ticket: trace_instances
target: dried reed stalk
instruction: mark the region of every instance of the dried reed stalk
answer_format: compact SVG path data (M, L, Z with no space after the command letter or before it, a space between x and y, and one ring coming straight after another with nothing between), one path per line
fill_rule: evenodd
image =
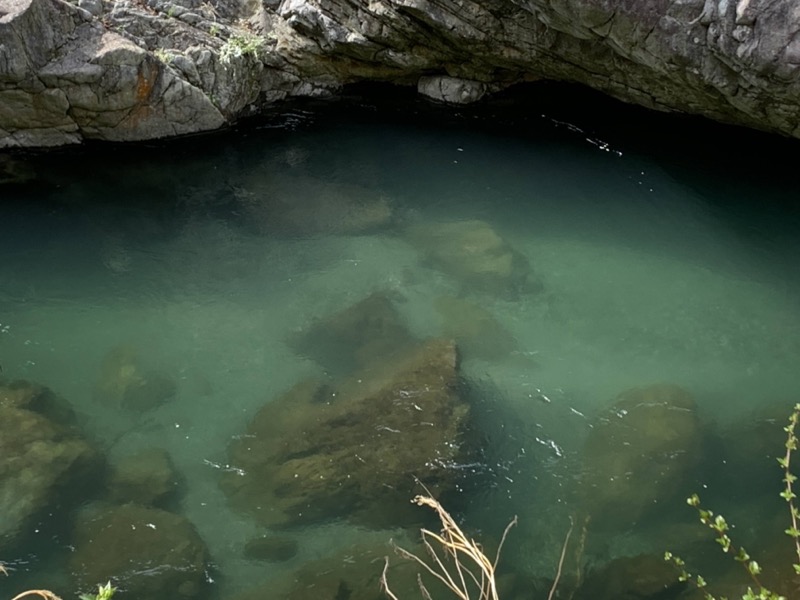
M427 506L435 510L442 524L442 531L438 534L426 529L421 530L423 543L433 565L415 555L395 545L396 552L402 557L413 560L421 566L430 574L441 582L460 600L471 600L476 592L475 600L499 600L496 587L495 572L503 545L510 530L517 522L516 517L506 526L493 562L485 555L481 546L464 533L438 501L429 496L418 496L412 501L420 506ZM387 556L381 578L381 588L391 600L399 600L389 587L387 577L389 561ZM423 598L430 599L431 595L419 575L418 582ZM444 557L436 551L437 547L444 551Z
M59 596L47 590L28 590L15 596L12 600L20 600L27 597L37 595L45 600L62 600ZM8 576L8 572L3 564L0 562L0 574Z

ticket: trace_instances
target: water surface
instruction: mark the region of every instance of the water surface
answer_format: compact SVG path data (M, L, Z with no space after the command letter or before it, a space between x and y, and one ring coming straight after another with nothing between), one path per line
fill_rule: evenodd
M795 191L776 164L764 159L772 141L759 139L735 158L724 138L718 141L716 156L663 137L660 127L614 135L613 112L596 121L488 107L481 112L399 114L377 104L362 103L353 108L311 106L292 110L259 127L171 144L75 150L22 158L36 171L33 181L0 188L0 358L4 377L42 382L67 399L81 415L84 427L114 459L148 447L166 448L185 482L179 510L195 524L212 555L213 594L227 598L262 581L284 575L354 539L386 538L387 534L332 521L298 529L299 554L284 564L244 560L240 551L256 527L248 517L231 511L218 483L230 440L241 433L256 411L303 378L325 370L286 344L294 333L377 292L388 294L410 332L420 339L453 333L446 316L465 304L483 310L513 341L495 353L490 338L463 353L462 373L472 392L485 463L457 509L459 518L487 536L495 535L514 514L521 522L509 541L509 569L550 578L575 505L574 482L581 470L581 447L595 420L625 389L662 383L679 385L693 396L707 433L702 467L687 484L734 513L759 514L748 493L762 498L780 490L780 472L759 445L764 467L751 473L729 471L723 442L765 411L783 418L800 390L800 213ZM478 222L527 259L538 290L479 287L431 262L414 229ZM135 414L93 400L104 358L118 347L131 348L147 366L165 372L178 385L175 398L152 410ZM669 539L628 529L591 535L584 559L598 565L614 556L663 551ZM69 540L61 537L22 557L2 557L35 580L69 551ZM332 209L325 202L286 218L293 206L317 202L322 196L366 201L364 212ZM774 475L774 490L749 490L742 480L762 481L764 470ZM788 144L782 159L798 158L797 146Z

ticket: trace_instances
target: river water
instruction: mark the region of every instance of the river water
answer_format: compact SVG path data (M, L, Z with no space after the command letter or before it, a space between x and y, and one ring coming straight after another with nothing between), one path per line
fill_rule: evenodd
M471 388L483 463L477 483L453 502L454 515L477 536L493 540L516 514L503 563L507 572L552 582L563 538L578 510L570 490L584 465L583 446L599 418L625 390L657 384L678 385L693 398L702 428L702 455L680 488L698 491L740 524L739 533L752 544L775 510L781 511L779 456L784 439L780 424L800 395L800 209L795 182L780 165L798 163L800 148L791 143L715 126L640 113L567 91L549 104L504 97L478 109L450 109L376 101L296 106L234 132L170 143L72 150L18 157L30 180L0 187L0 376L43 383L70 402L86 432L113 461L147 448L164 448L180 474L182 495L171 509L189 518L211 552L206 576L213 597L232 599L254 586L287 577L359 540L387 540L395 534L331 519L282 531L297 543L297 553L284 562L253 561L241 553L247 540L268 531L231 507L217 483L230 465L226 450L260 408L305 377L325 374L319 364L286 342L299 331L378 292L385 295L415 338L454 336L463 343L460 372ZM526 284L478 280L439 259L425 232L457 230L460 222L499 242L525 262ZM176 393L152 408L133 412L97 398L109 356L117 352L166 377ZM646 532L630 528L589 532L580 540L583 575L617 557L662 552L675 542L655 516ZM75 542L63 532L16 556L0 557L15 569L0 597L43 582L70 587L68 559ZM674 516L691 540L709 538L680 498ZM577 563L564 580L563 597L576 584ZM477 320L490 326L476 334L468 326ZM765 439L758 426L779 423ZM603 104L581 113L581 102Z

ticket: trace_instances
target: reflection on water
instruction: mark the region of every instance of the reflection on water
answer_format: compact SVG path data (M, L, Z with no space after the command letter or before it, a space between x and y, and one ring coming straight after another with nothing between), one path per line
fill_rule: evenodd
M3 593L47 585L69 593L112 577L133 598L379 598L378 580L390 537L413 548L416 530L432 517L408 502L426 486L491 548L512 516L520 517L503 554L503 598L547 597L566 532L573 527L560 588L564 597L670 597L680 592L659 557L668 548L689 556L736 594L728 564L711 562L708 538L682 500L696 490L729 516L746 547L782 561L780 470L770 468L783 445L782 424L797 397L800 320L797 227L780 183L763 179L754 199L750 179L739 187L698 179L644 156L558 124L545 135L489 134L474 126L412 128L373 118L297 112L281 127L185 144L23 159L27 181L4 184L0 215L0 540L0 557L14 569ZM414 593L415 573L397 566L394 589ZM619 588L644 571L654 589ZM774 235L761 226L785 210Z

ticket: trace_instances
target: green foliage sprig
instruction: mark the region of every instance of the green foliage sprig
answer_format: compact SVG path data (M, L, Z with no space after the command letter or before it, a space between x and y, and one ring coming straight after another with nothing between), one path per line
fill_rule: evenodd
M250 55L257 58L263 50L265 46L265 38L250 32L245 31L232 36L221 46L219 57L222 64L229 65L233 60L241 57Z
M98 585L98 592L95 594L82 594L79 596L80 600L111 600L118 589L112 586L110 580L104 585Z
M797 478L790 471L791 458L792 454L797 448L798 441L795 432L797 424L800 419L800 404L796 404L793 411L790 416L788 425L784 429L787 434L787 439L785 444L786 452L784 456L777 459L784 471L783 481L785 484L785 489L781 492L780 496L785 499L789 506L791 521L791 526L784 532L794 540L796 554L798 558L798 563L793 563L793 567L795 574L800 574L800 531L798 528L798 520L800 517L800 513L794 503L796 496L793 490L793 484Z
M701 522L715 532L717 542L725 553L732 555L735 561L742 565L755 586L756 592L753 587L748 587L747 592L742 596L742 600L786 600L786 598L764 587L759 579L761 567L747 552L743 547L735 545L728 534L729 527L724 517L701 507L699 495L694 494L687 499L687 504L697 509ZM790 471L792 453L797 449L798 441L795 432L800 416L800 404L796 404L789 418L789 424L783 429L787 434L787 439L785 444L786 454L777 460L784 471L783 481L786 486L780 495L789 504L791 526L784 532L794 540L798 562L793 564L794 574L800 574L800 529L798 525L800 513L794 503L796 495L793 491L793 485L797 478ZM701 575L688 572L684 560L670 552L666 552L664 558L675 565L679 571L679 580L691 583L703 593L705 600L718 600L707 590L707 583ZM723 597L719 600L727 600Z

